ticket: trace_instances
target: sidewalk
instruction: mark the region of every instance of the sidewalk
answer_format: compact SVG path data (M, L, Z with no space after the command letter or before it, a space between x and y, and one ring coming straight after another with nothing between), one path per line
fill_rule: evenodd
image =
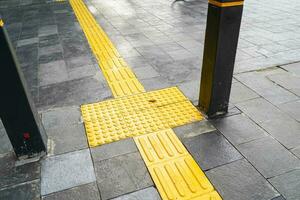
M1 0L0 5L0 12L5 22L25 76L49 138L49 155L40 161L16 167L12 149L3 128L0 124L0 199L103 199L126 199L157 200L162 199L132 138L119 141L89 149L80 110L80 105L114 98L101 71L70 5L67 1L58 2L49 0L7 1ZM295 200L300 198L300 61L300 11L300 2L296 0L288 1L276 0L271 3L251 0L247 0L245 4L243 19L230 102L230 110L227 116L214 120L205 120L174 128L176 134L215 187L224 200L283 200ZM180 1L173 4L169 1L147 0L141 1L125 0L111 1L85 0L89 9L147 91L176 86L197 106L206 18L207 1Z

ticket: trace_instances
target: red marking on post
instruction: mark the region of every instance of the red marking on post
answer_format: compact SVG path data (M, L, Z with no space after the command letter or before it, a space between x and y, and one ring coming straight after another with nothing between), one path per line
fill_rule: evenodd
M30 138L30 134L27 132L23 134L24 141L25 140L29 140Z

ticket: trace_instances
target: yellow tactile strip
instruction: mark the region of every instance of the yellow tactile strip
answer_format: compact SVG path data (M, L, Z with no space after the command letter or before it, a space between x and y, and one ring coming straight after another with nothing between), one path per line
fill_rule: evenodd
M70 0L71 5L85 34L89 44L94 54L105 77L111 89L114 96L118 97L145 92L145 90L141 83L138 80L135 75L118 52L106 34L98 24L83 2L82 0Z
M115 97L121 97L116 99L90 104L82 105L81 109L89 144L92 147L130 137L133 137L155 183L163 200L221 200L221 198L215 190L205 175L180 141L170 128L182 125L203 119L202 115L176 87L144 93L145 91L143 87L134 74L121 57L112 43L84 4L82 0L69 0L87 38L92 50L98 61L100 67Z
M85 126L89 144L92 147L126 138L153 132L186 124L204 119L201 114L188 100L180 91L177 87L174 87L150 92L133 95L101 102L83 105L81 107L82 114Z
M160 193L163 200L188 200L192 199L196 200L221 200L221 198L200 168L186 149L172 130L173 129L167 129L161 131L135 137L133 137L139 150Z

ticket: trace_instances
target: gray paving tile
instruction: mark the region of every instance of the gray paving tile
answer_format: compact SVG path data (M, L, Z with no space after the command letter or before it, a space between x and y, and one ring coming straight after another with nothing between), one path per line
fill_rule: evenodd
M299 191L300 185L300 170L298 169L293 171L292 171L273 178L269 179L270 182L286 199L291 200L296 200L300 199L300 189Z
M138 151L138 150L132 138L128 138L130 139L126 139L111 143L102 145L91 149L92 159L93 157L94 162L98 162L99 161L109 159L118 156L126 154L131 153Z
M113 200L161 200L160 196L157 191L154 187L151 187L141 190L128 194L112 199Z
M38 35L39 37L44 36L46 36L56 34L58 33L57 26L58 25L48 25L40 27L38 31Z
M300 99L299 101L291 102L283 104L278 105L279 108L284 112L289 115L293 118L299 122L300 122Z
M160 76L158 77L148 79L144 79L140 80L140 81L144 87L147 91L155 90L165 88L172 86L172 84L167 82L163 77Z
M77 186L93 182L96 180L92 161L89 150L82 150L60 155L45 158L42 162L41 173L41 194L45 195L67 189Z
M196 122L181 126L173 128L174 131L179 138L191 138L198 135L216 130L214 126L208 121L207 120L203 120L199 122Z
M245 101L259 97L256 93L244 85L238 82L232 84L230 98L230 102L235 103L237 103Z
M81 68L86 66L93 65L93 61L91 56L86 54L85 55L73 57L71 57L67 59L66 60L67 67L72 69L75 68Z
M170 55L172 59L176 60L180 60L188 58L195 57L195 56L185 49L181 49L181 50L170 51L170 50L167 51L168 55Z
M39 178L40 176L40 165L38 162L34 162L23 165L17 166L15 166L17 159L13 153L8 153L10 154L1 155L0 160L1 165L0 166L0 188L7 187L8 187L25 182L34 180Z
M67 106L76 106L87 103L91 103L103 100L104 99L112 98L111 92L106 85L105 87L100 77L96 76L89 76L91 77L86 77L79 79L73 80L51 85L45 86L39 88L39 101L37 105L40 110L45 110L51 108Z
M240 115L236 115L215 120L211 121L211 122L228 140L235 145L236 145L267 136L266 132L264 131L256 124L247 117L242 114Z
M49 155L55 154L60 154L74 151L88 148L87 140L85 130L83 124L75 124L71 125L67 125L63 127L46 129L46 133L51 144L51 148L48 152Z
M81 123L81 114L79 106L73 106L69 107L62 107L54 109L49 110L44 112L42 112L42 120L43 124L46 129L57 128L58 128L74 124L78 124Z
M42 199L45 200L88 200L100 200L100 195L97 186L96 182L92 183L76 187L66 190L59 192L54 193L43 197Z
M298 147L293 149L290 151L300 159L300 147Z
M62 60L58 61L54 61L49 63L44 64L40 64L39 76L40 78L40 86L44 86L57 83L63 82L68 80L68 77L65 62Z
M279 196L272 199L273 200L286 200L283 196Z
M300 77L297 75L293 75L295 74L284 72L286 73L281 73L269 75L268 74L267 78L279 85L287 89L300 88Z
M146 188L153 185L152 181L145 165L139 153L137 151L136 153L132 153L116 157L98 162L95 163L95 165L97 180L101 194L102 199L104 200L112 198L142 189Z
M244 102L242 102L235 105L243 112L247 115L254 121L257 123L261 123L277 119L284 119L284 113L282 112L276 107L262 98L259 98L251 100Z
M158 72L151 66L149 65L150 66L142 67L134 69L134 73L135 73L138 79L147 79L156 77L160 76Z
M289 149L294 148L300 146L300 123L289 117L286 117L282 119L276 119L268 121L261 123L261 127L262 127L270 134L274 137L282 144L287 148Z
M0 197L1 199L18 200L39 200L40 198L40 184L39 180L36 180L8 188L2 189L0 189Z
M71 69L67 69L68 77L69 80L73 80L87 77L95 75L98 72L100 72L99 68L95 68L97 67L93 65L87 65L85 66L79 67Z
M63 55L62 52L54 52L54 53L46 55L43 55L39 57L39 63L42 64L51 62L56 61L62 60L63 59Z
M218 166L226 164L237 160L243 158L237 150L217 131L211 131L213 132L204 133L200 135L193 137L183 139L184 144L188 150L192 155L201 168L201 169L206 170L214 168Z
M191 81L179 84L178 86L183 93L184 93L186 97L188 97L189 100L193 101L197 101L199 100L200 88L200 78L199 80Z
M224 200L239 200L243 199L248 200L268 200L273 198L279 196L279 195L273 187L244 159L243 160L239 160L229 164L210 170L206 174L209 179L216 188Z
M245 157L264 177L268 178L273 177L278 175L292 170L296 168L300 167L300 160L298 159L286 149L279 143L271 137L266 137L261 139L255 140L248 143L245 143L238 146L237 147L240 151Z
M54 46L60 43L60 40L58 34L54 34L52 35L51 35L39 37L39 47L41 47Z
M87 48L86 44L81 41L77 38L73 38L69 39L66 39L62 40L63 54L66 59L73 57L81 56L86 54L90 54L90 50Z
M282 72L282 71L277 69L275 70L265 71L259 72L255 72L243 73L235 76L238 80L263 97L272 103L276 105L296 100L298 99L298 97L294 95L294 94L274 83L265 76L272 76Z
M25 46L28 45L35 44L39 42L39 38L37 37L33 37L35 38L31 38L20 40L18 40L17 45L17 47Z
M55 53L62 53L62 48L61 44L58 44L54 45L42 47L39 47L38 51L39 55L39 57L43 56L47 56L51 55Z
M298 61L297 63L289 64L290 65L285 65L281 66L281 67L290 72L295 74L300 75L300 64Z

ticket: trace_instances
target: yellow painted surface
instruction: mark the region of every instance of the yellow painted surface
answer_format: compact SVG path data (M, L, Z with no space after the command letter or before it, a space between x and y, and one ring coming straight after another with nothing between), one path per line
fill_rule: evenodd
M160 90L143 93L105 101L101 102L83 105L81 107L82 114L85 126L89 144L92 147L120 140L126 138L153 132L182 125L201 120L203 117L200 112L196 109L180 91L177 87L173 87Z
M188 200L192 199L196 200L221 200L221 198L200 168L175 134L171 129L167 129L160 131L135 137L134 139L148 169L163 200Z
M144 88L130 68L124 60L120 55L109 38L103 30L98 24L93 16L85 5L82 0L70 0L70 3L85 34L89 44L110 87L115 98L116 97L120 97L145 92Z
M4 23L2 19L0 19L0 27L3 27L4 25Z
M227 2L225 2L224 3L214 0L209 0L209 3L216 6L221 7L229 7L236 6L240 6L244 4L244 1Z

